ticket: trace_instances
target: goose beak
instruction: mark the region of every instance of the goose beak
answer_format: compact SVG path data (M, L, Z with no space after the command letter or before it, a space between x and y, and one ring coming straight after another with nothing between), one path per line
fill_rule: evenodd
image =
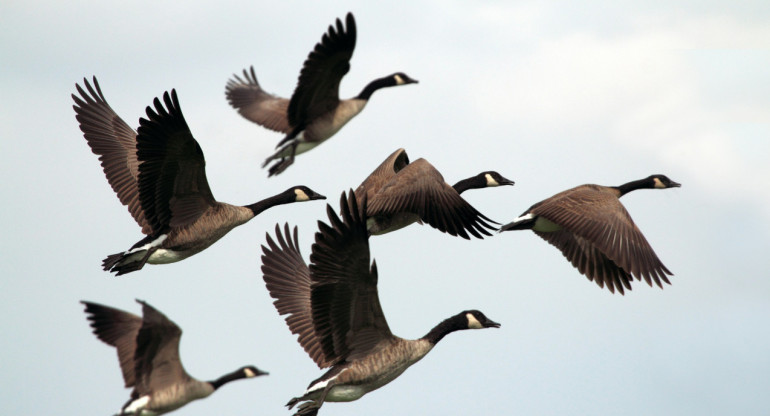
M670 185L668 186L671 187L681 187L681 185L682 184L678 183L672 181Z
M499 186L508 185L514 186L513 185L516 183L513 181L503 177L502 176L500 181L498 181Z
M318 194L314 194L316 195L310 196L310 200L323 200L327 199L324 195Z
M482 323L483 327L488 328L498 328L502 325L498 323L488 319L486 321Z

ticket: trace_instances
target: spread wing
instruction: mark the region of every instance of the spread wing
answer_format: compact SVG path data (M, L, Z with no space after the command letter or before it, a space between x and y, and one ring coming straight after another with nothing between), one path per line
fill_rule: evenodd
M397 173L409 164L408 156L406 152L403 148L399 148L384 160L359 186L355 192L357 198L357 202L361 203L364 192L370 202L381 188L395 177Z
M288 315L285 319L292 333L298 334L298 342L320 368L324 368L333 364L333 358L325 355L320 341L315 332L312 319L311 298L311 287L310 272L299 250L297 229L295 226L293 237L286 223L283 234L277 224L275 232L277 243L267 234L267 247L263 245L262 265L261 269L266 286L271 296L275 299L274 303L279 315Z
M75 104L73 108L85 138L93 153L98 155L104 172L110 185L117 195L121 203L128 207L129 212L142 229L143 234L152 234L151 226L145 218L140 201L139 192L137 181L139 173L138 167L139 163L136 153L136 132L127 125L114 111L106 101L95 76L92 85L84 78L85 91L80 85L76 84L76 88L80 96L71 94Z
M103 342L116 348L126 388L135 386L134 362L137 335L142 325L142 317L111 307L86 301L81 301L85 306L85 312L95 335Z
M340 203L342 219L338 218L331 206L327 205L327 214L331 225L320 222L312 249L310 270L312 283L311 299L315 329L327 356L337 358L337 362L365 355L382 341L393 337L386 320L378 298L376 264L370 262L368 238L365 215L366 199L359 205L351 191L348 197L343 192Z
M342 78L350 69L349 62L352 56L356 41L356 25L352 14L348 13L346 17L346 28L338 18L335 26L331 26L316 45L305 61L300 73L297 86L290 100L288 108L288 121L291 126L303 128L306 122L322 115L335 108L339 101L339 85Z
M445 182L442 175L428 162L424 159L419 159L406 166L380 188L379 192L369 199L367 216L390 215L401 212L409 212L417 215L425 222L443 232L469 239L468 233L478 238L483 238L481 234L492 235L486 230L495 230L488 222L494 222L482 214L461 197L450 185Z
M199 145L192 135L181 111L176 93L173 89L171 93L166 92L163 96L165 107L157 97L154 101L154 110L148 106L146 110L148 119L141 118L137 138L137 155L140 162L139 179L140 199L147 218L156 232L160 233L169 227L180 227L194 222L210 207L216 203L206 178L204 155Z
M160 390L190 378L183 368L179 356L179 341L183 331L163 314L145 302L137 300L143 306L143 324L137 335L137 344L135 356L135 370L136 378L135 393L141 396L150 392Z
M622 287L630 288L630 275L643 279L651 286L653 282L662 288L662 282L670 283L666 275L672 274L661 262L646 239L616 196L611 193L589 185L575 188L564 192L533 207L532 213L545 218L563 227L562 233L536 233L556 247L584 274L594 281L607 283L611 289L610 282L622 292ZM564 231L574 234L571 238ZM587 204L591 209L584 209Z
M226 86L226 97L231 106L237 110L243 117L268 129L286 134L291 132L287 114L289 105L289 100L269 93L262 89L258 82L252 65L249 72L243 69L243 79L236 74L228 82Z
M351 192L350 198L346 201L343 193L342 221L328 205L327 210L331 225L320 222L312 252L310 268L303 260L298 248L296 228L292 239L287 225L283 233L276 227L276 242L268 236L267 241L268 247L263 246L262 267L263 276L279 314L288 314L286 321L291 331L299 335L298 341L321 369L345 360L350 355L364 354L385 338L392 337L379 302L376 285L377 278L376 267L370 268L367 235L363 214L359 209Z

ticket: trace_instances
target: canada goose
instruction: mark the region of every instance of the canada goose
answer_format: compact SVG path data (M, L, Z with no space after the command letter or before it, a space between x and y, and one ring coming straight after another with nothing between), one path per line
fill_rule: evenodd
M131 397L120 410L119 415L154 416L166 413L179 408L194 400L206 398L224 384L236 380L269 374L253 366L246 366L212 381L200 381L188 375L184 369L179 357L179 342L183 331L162 313L143 301L137 300L142 305L143 317L114 308L82 300L94 334L103 342L116 348L126 387L133 387Z
M110 255L103 262L103 268L119 275L141 269L145 263L160 264L180 261L207 248L237 226L245 223L263 211L275 205L326 198L304 186L295 186L281 193L250 205L236 206L215 201L205 175L205 160L201 149L189 130L180 108L176 92L164 93L165 108L156 97L154 101L155 111L148 106L146 110L148 119L141 118L137 134L108 105L94 76L94 88L84 79L87 92L76 84L80 97L72 95L77 120L92 151L98 155L109 183L147 236L138 242L126 252Z
M441 322L420 339L408 340L392 335L380 305L377 292L377 270L375 262L370 262L368 238L365 221L366 199L359 205L352 193L348 198L343 192L341 200L341 221L328 204L327 209L330 225L320 222L310 258L312 263L309 267L304 261L298 247L298 236L296 226L292 237L287 223L282 234L278 224L275 231L277 243L267 234L267 247L263 245L262 270L267 288L280 315L289 314L285 319L292 333L298 334L298 342L320 368L330 368L323 376L312 382L304 393L288 402L289 409L301 402L296 415L316 415L324 401L353 401L393 380L410 366L421 359L448 333L465 329L496 328L500 326L475 309L464 311Z
M582 273L602 287L606 284L612 294L616 288L623 295L625 288L631 290L632 275L639 281L642 277L651 286L653 281L662 288L661 280L670 284L666 274L673 275L661 262L618 198L627 193L639 189L663 189L682 186L663 175L653 175L615 187L586 184L559 193L534 205L512 222L501 227L500 231L532 229L536 234L560 250L569 261Z
M367 195L367 225L371 234L378 235L397 230L418 221L423 221L443 232L469 239L468 232L478 238L483 238L480 234L491 235L486 229L495 229L485 221L497 224L479 212L459 195L467 189L480 188L514 184L514 182L503 177L498 172L488 171L467 179L460 181L453 187L446 183L441 173L426 160L421 158L410 164L406 151L401 147L383 161L356 189L355 194L360 201L363 196Z
M356 40L356 26L353 14L347 13L345 27L338 18L335 26L331 25L305 61L301 70L297 85L290 100L273 95L263 90L259 84L252 65L250 73L243 69L243 79L236 75L226 84L226 96L230 104L245 118L269 129L286 134L276 147L277 151L265 160L263 168L272 161L278 159L269 169L269 176L278 175L294 162L294 157L311 149L333 136L349 121L362 111L373 93L380 88L410 84L419 82L400 72L373 80L354 98L339 100L339 89L340 81L350 68L349 62L354 51Z

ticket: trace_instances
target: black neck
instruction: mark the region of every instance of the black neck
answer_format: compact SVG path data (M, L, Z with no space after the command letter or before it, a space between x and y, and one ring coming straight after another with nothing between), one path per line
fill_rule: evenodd
M392 76L376 79L370 82L360 93L356 98L364 100L368 100L375 91L382 88L394 86L395 82Z
M613 188L619 190L620 194L619 196L622 196L629 192L640 189L653 188L654 186L649 179L650 178L640 179L641 180L632 181Z
M464 179L456 183L453 187L456 191L460 194L469 189L475 189L482 188L486 187L486 178L475 176L470 178Z
M254 217L258 215L262 212L272 207L283 204L294 202L294 194L290 194L288 198L285 192L280 194L279 194L249 205L244 206L250 209L253 213Z
M443 321L437 325L427 334L422 338L435 345L446 335L452 332L459 330L467 329L467 319L462 315L457 315Z
M223 385L232 381L239 380L247 377L245 373L241 368L231 373L226 374L217 379L213 381L207 382L212 385L215 390L216 390Z

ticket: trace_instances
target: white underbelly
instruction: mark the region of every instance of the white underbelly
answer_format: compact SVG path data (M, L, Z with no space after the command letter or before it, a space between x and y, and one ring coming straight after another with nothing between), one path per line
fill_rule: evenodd
M368 391L359 386L341 385L339 386L333 386L330 390L325 399L325 401L334 402L346 402L353 401L358 399L367 393Z
M189 257L196 253L185 252L181 252L162 248L155 251L148 259L147 263L154 264L167 264L176 262L180 261Z

